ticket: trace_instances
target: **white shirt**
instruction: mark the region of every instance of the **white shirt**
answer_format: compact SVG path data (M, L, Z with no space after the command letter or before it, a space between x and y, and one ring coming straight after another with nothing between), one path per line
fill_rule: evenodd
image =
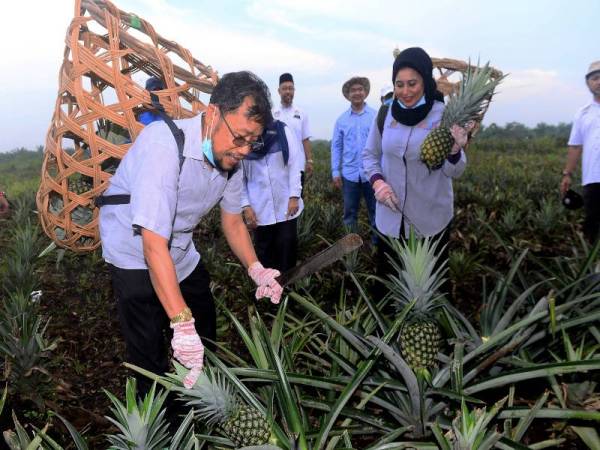
M274 108L272 112L274 118L283 122L295 132L299 144L302 150L302 169L304 172L305 164L305 157L302 142L306 139L310 139L311 135L309 127L309 122L308 117L303 110L293 105L289 107L285 107L280 104L279 107Z
M600 103L593 100L591 102L579 110L574 119L568 145L573 146L583 146L582 159L582 184L600 183Z
M284 165L282 152L270 153L259 159L242 161L243 175L243 185L241 194L242 206L251 206L256 215L258 226L270 225L293 219L299 216L303 209L303 202L300 197L301 191L301 172L303 167L304 155L303 148L299 145L294 133L287 125L285 130L289 151L288 165ZM287 217L288 202L290 197L299 197L299 210L295 215Z

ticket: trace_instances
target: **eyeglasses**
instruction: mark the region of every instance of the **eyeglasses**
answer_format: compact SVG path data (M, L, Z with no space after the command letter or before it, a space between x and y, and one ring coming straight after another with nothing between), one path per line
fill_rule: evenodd
M221 116L229 131L233 138L232 143L237 147L242 147L249 146L251 151L252 152L261 150L265 144L261 136L256 141L249 141L245 138L233 132L232 128L230 126L225 118L224 114L221 111Z

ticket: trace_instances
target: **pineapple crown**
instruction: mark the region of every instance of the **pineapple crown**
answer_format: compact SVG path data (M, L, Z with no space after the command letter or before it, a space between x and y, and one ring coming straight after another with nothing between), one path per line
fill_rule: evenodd
M181 391L181 396L187 400L187 405L191 406L197 409L198 417L210 426L219 425L225 422L231 417L235 415L240 406L237 398L233 391L231 385L219 371L215 368L204 366L203 370L192 388ZM188 370L177 363L175 366L178 379L182 382Z
M415 299L414 313L420 315L427 315L432 310L440 305L443 295L439 291L442 284L445 280L444 275L447 270L445 261L438 264L437 248L440 240L436 241L429 237L421 239L418 238L411 228L408 241L402 242L392 239L390 243L396 254L397 258L387 255L397 275L390 275L387 284L398 309L401 309Z
M153 384L149 392L145 395L143 400L137 398L136 379L128 378L126 384L126 396L124 404L112 394L105 390L105 392L113 404L111 408L114 417L106 417L120 430L119 434L107 437L113 448L131 448L131 444L135 444L135 448L160 449L167 445L169 438L167 429L168 425L164 418L166 410L162 408L168 392L156 393L156 383Z
M478 119L486 104L491 101L494 92L499 83L504 79L506 75L497 76L497 72L490 66L488 61L483 67L474 67L469 64L467 71L463 77L459 91L450 94L449 98L442 117L441 126L448 128L455 124L464 126L470 121Z

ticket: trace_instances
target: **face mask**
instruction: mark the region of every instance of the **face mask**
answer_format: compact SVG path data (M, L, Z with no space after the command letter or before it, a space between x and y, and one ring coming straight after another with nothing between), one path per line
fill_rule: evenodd
M213 109L213 115L209 129L207 134L209 137L205 137L202 143L202 150L205 157L206 157L213 167L216 167L217 165L215 162L213 151L211 135L214 121L214 116L215 114Z
M401 108L406 109L413 109L423 105L426 103L425 96L424 94L420 99L414 106L410 107L410 108L406 106L399 100L397 100L397 102L400 106Z
M205 138L202 143L202 150L204 155L213 166L216 166L212 149L212 140L207 138Z

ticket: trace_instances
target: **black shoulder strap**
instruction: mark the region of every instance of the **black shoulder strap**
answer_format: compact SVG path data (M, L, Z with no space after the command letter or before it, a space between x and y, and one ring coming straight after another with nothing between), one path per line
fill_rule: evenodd
M150 92L151 101L155 111L168 126L175 140L178 149L179 165L179 173L181 173L182 168L185 158L183 154L185 139L185 134L164 111L164 107L160 103L158 97L154 92ZM121 194L119 195L100 195L94 199L94 205L97 207L101 207L105 205L118 205L130 203L130 194ZM232 174L230 174L228 179L230 178Z
M185 137L184 133L165 112L163 106L160 102L158 96L154 92L150 92L151 101L154 108L156 112L163 120L169 128L176 142L178 150L180 170L181 171L182 166L185 159L183 153L185 141Z
M377 118L377 124L381 137L383 134L383 132L385 120L389 107L389 105L384 104L382 105L381 105L378 111Z

